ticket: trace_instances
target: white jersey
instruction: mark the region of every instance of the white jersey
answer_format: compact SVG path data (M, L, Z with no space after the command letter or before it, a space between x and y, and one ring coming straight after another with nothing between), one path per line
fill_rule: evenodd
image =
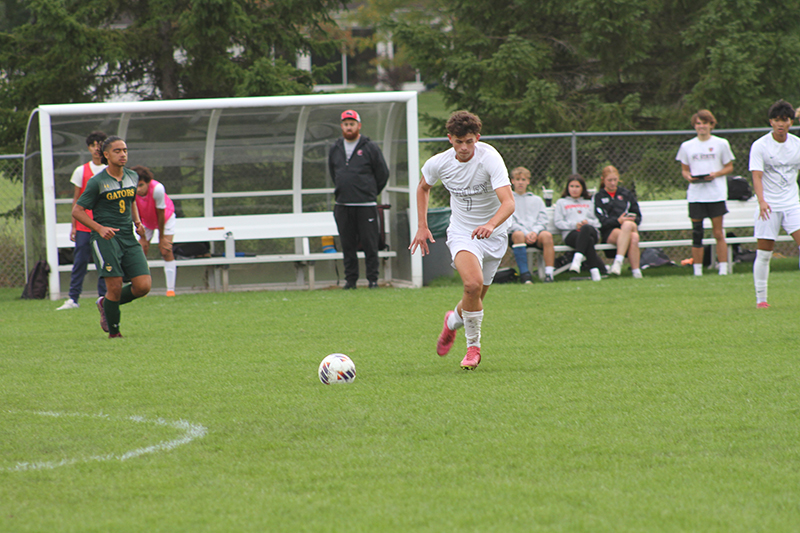
M683 142L676 156L676 160L689 167L693 176L705 175L722 170L725 165L735 159L727 140L712 135L708 140L702 141L696 137L690 140ZM691 203L706 203L723 201L727 200L727 180L725 176L720 176L713 180L694 183L690 183L687 192L687 200Z
M79 165L73 172L70 181L73 185L79 188L83 188L83 173L84 165ZM90 161L89 164L93 174L93 176L105 169L107 165L101 164L102 165L97 165Z
M456 230L470 233L478 227L487 223L499 210L501 203L495 190L505 186L511 186L506 166L502 157L493 147L485 143L476 142L474 156L464 164L457 160L455 149L451 148L430 158L423 166L422 173L427 184L433 186L440 180L451 195L451 210L450 227ZM493 234L506 233L510 223L508 219L494 229Z
M153 198L156 209L162 209L166 210L167 206L166 201L166 196L165 187L159 182L153 189Z
M774 140L771 132L758 139L752 144L750 154L749 171L762 171L763 197L774 211L779 211L789 208L798 206L798 171L800 167L800 138L789 133L785 142L781 143Z

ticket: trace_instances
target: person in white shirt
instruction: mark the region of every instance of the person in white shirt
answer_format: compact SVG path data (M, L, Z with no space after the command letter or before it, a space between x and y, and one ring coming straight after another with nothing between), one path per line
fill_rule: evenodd
M692 116L691 122L698 136L681 144L675 160L680 161L682 175L689 183L687 191L687 198L689 205L689 216L692 222L693 230L692 262L695 276L702 276L703 256L703 220L710 217L712 224L712 230L716 243L719 274L724 275L728 273L727 248L723 226L723 215L728 212L726 204L727 194L727 175L733 172L733 163L734 157L727 140L710 134L717 122L712 113L707 110L700 110Z
M545 283L553 282L555 255L553 237L547 229L549 219L544 200L539 196L527 191L530 181L530 171L524 167L517 167L511 171L511 178L514 195L515 211L511 219L511 225L509 229L509 245L512 249L519 269L521 283L530 284L532 278L528 264L527 247L534 247L542 251L545 267Z
M757 250L753 270L757 308L768 308L767 293L770 262L776 239L782 226L800 248L800 201L798 193L798 170L800 170L800 138L788 132L796 115L795 109L787 101L779 100L770 107L768 115L772 131L758 139L751 146L749 168L752 174L754 192L758 200L759 207L754 220L754 235L757 239Z
M92 258L90 242L91 230L73 218L70 239L75 243L68 299L55 310L66 310L79 308L79 301L88 265ZM106 165L101 162L102 154L100 150L106 135L103 131L93 131L86 137L86 144L92 160L75 168L70 181L74 185L73 207L83 192L90 178L105 169ZM97 288L98 296L105 296L107 290L105 280L102 276L98 276ZM88 211L89 217L92 211Z
M427 223L427 213L431 188L440 180L450 193L451 215L447 235L447 243L453 263L463 282L463 295L454 310L445 312L443 329L437 341L437 355L444 356L452 348L458 328L464 327L468 351L460 364L463 369L474 370L481 361L481 325L484 314L483 300L507 248L508 219L514 212L514 200L506 166L502 157L492 146L479 142L482 123L477 116L466 111L457 111L451 115L445 125L452 148L430 158L422 168L422 178L417 188L418 228L409 248L413 254L418 247L423 256L429 253L428 241L435 242Z

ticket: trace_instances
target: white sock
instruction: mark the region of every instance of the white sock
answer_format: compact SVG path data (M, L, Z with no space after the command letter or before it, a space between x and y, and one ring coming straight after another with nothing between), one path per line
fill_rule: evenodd
M701 276L702 274L702 270L703 266L701 262L700 264L693 264L694 275L697 276Z
M632 269L632 274L634 278L642 278L642 274L641 269Z
M464 326L464 322L462 318L459 314L456 306L454 313L449 316L447 325L449 329L454 330L459 329Z
M546 265L545 270L546 275L548 275L552 276L554 273L554 266L547 266Z
M753 268L754 281L757 303L767 302L767 296L768 280L770 269L770 262L773 251L757 250Z
M622 255L617 254L615 257L614 262L622 263L624 260L624 256Z
M571 266L571 270L575 270L577 269L579 271L582 264L585 259L585 257L582 253L576 252L575 251L573 258Z
M465 335L467 343L467 347L475 346L480 348L481 325L484 314L484 310L473 312L462 310L464 323Z
M175 291L175 287L177 267L176 260L170 261L165 261L164 265L164 269L166 282L166 286L167 290Z
M601 274L599 270L599 268L591 268L590 271L592 281L600 281L601 279Z
M719 264L718 262L719 271L719 275L727 275L728 273L728 263L726 262L720 262Z

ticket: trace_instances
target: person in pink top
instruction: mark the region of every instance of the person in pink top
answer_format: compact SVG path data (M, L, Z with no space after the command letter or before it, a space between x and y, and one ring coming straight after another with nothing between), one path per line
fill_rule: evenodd
M175 296L175 287L177 268L172 248L176 222L176 218L174 204L167 194L163 185L154 179L154 175L148 167L142 166L135 166L131 168L138 174L139 179L137 189L136 203L145 231L145 236L140 238L140 243L146 256L155 230L159 231L159 250L165 263L164 268L167 290L166 295L170 297Z

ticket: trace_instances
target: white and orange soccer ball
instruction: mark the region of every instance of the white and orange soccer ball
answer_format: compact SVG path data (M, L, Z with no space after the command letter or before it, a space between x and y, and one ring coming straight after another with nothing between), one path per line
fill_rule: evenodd
M337 384L352 383L356 377L356 370L354 362L346 355L339 353L335 353L327 356L323 359L319 367L318 373L320 381L324 384Z

